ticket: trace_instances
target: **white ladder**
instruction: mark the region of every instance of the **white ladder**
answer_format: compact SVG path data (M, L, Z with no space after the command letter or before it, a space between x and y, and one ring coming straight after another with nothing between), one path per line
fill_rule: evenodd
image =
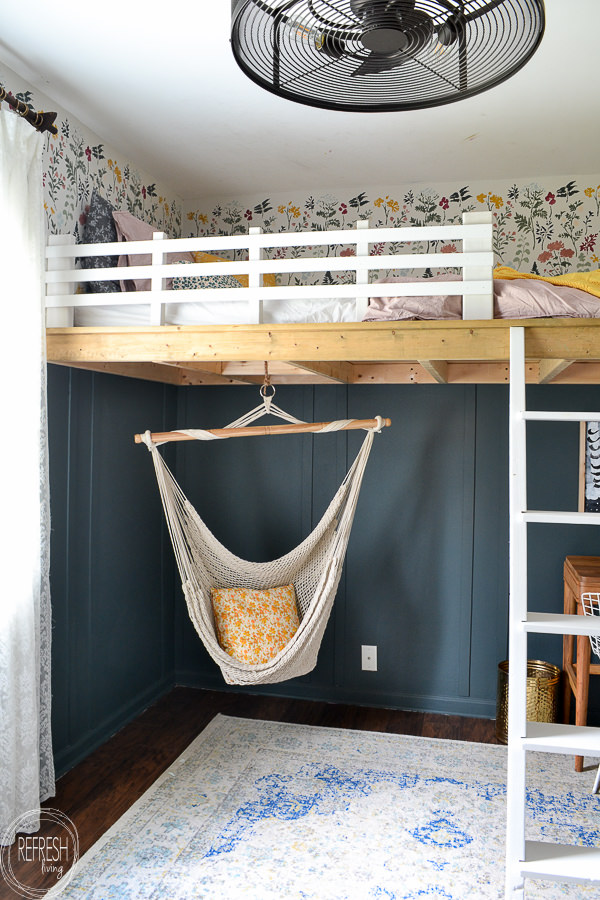
M509 461L510 465L509 500L510 504L509 625L508 771L507 778L506 900L525 900L524 879L528 877L558 881L600 884L600 848L553 844L525 840L526 795L525 772L526 751L600 756L600 728L526 722L527 633L570 634L587 635L600 633L600 623L596 617L529 612L527 606L527 526L529 522L593 524L600 525L600 513L533 511L527 510L526 453L526 420L563 421L600 421L600 412L527 412L525 401L525 328L510 327Z

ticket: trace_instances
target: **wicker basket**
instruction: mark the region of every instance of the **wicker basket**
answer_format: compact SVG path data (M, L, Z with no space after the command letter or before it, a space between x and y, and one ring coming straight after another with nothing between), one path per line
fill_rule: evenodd
M556 722L558 718L559 691L561 674L561 670L556 666L550 663L538 660L527 660L527 720L539 722ZM503 743L508 743L508 661L504 661L498 664L498 679L495 733L498 740Z

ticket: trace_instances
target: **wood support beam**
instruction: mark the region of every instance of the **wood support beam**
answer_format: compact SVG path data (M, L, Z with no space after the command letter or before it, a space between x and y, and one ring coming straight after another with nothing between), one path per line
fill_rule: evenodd
M542 384L548 383L552 381L573 363L573 360L563 359L544 359L539 361L539 383Z
M443 327L437 322L385 323L360 323L227 326L182 326L102 328L47 329L48 358L69 361L122 362L126 361L201 362L308 360L330 363L338 362L403 361L422 359L475 360L507 359L508 353L508 328L493 328L494 322L472 324L445 322Z
M584 362L572 361L570 365L554 377L552 384L600 384L600 363L596 362Z
M252 383L252 380L242 377L232 375L224 372L225 363L212 363L208 362L198 363L184 361L182 362L171 362L163 364L177 370L180 374L180 384L187 386L206 386L239 385Z
M182 385L182 372L177 368L169 365L150 362L141 363L129 362L118 363L106 362L65 362L54 360L48 360L49 364L64 365L69 367L98 373L111 374L176 385Z
M203 369L202 365L185 364L72 362L51 361L55 364L97 372L137 378L180 386L261 385L265 375L257 374L235 374L239 364L223 364L223 374ZM381 363L349 364L348 384L402 384L439 383L432 373L419 364L386 362ZM447 364L447 384L509 384L509 366L505 363L462 363L457 362ZM574 362L554 377L552 384L600 384L600 363L584 363ZM273 375L273 384L325 384L332 383L330 378L289 366L284 374ZM526 381L533 384L540 383L539 363L526 363Z
M330 363L324 362L293 361L289 364L304 373L318 375L334 383L352 383L354 378L354 373L352 364L345 362Z
M448 372L449 368L447 362L443 360L418 360L419 364L431 375L436 382L441 383L448 383Z

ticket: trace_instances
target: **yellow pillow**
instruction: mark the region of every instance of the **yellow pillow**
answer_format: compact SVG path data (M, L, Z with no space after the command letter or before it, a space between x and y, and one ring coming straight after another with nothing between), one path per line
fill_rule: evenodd
M229 261L216 255L199 251L193 251L192 254L196 263L226 262ZM263 286L268 287L276 287L276 276L273 274L263 274ZM248 275L240 275L238 276L234 276L240 283L242 287L248 287Z
M294 585L290 584L265 590L226 588L211 589L211 594L217 637L222 648L233 657L247 664L254 665L267 662L274 658L292 638L299 626L299 622Z

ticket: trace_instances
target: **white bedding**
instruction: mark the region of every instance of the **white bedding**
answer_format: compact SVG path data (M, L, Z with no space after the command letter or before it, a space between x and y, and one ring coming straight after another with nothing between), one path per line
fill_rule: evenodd
M265 301L263 305L263 322L267 324L342 322L356 321L356 305L354 300L340 300L319 299L305 300ZM249 320L247 302L230 301L205 303L170 303L165 305L165 324L176 325L214 325L247 324ZM75 326L145 326L150 324L149 306L125 304L116 306L90 306L75 308L74 321Z

